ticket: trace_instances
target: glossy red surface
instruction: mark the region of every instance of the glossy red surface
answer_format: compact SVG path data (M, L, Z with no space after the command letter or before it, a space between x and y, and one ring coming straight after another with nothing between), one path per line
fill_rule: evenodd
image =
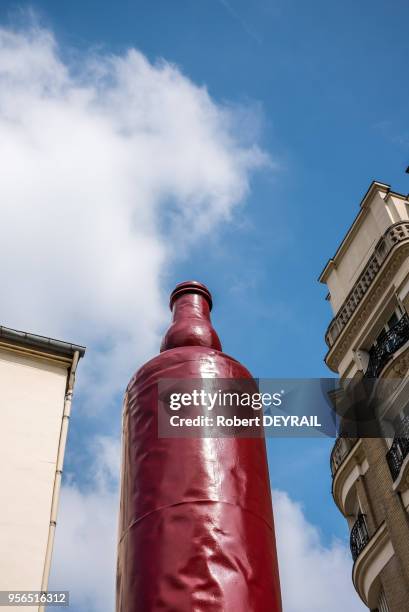
M269 481L264 438L191 438L181 439L159 438L157 431L157 382L162 378L251 378L250 373L237 361L221 352L220 342L210 322L211 297L207 289L198 283L179 284L171 296L174 320L163 341L161 354L144 365L129 382L124 404L122 473L117 578L117 612L282 612Z

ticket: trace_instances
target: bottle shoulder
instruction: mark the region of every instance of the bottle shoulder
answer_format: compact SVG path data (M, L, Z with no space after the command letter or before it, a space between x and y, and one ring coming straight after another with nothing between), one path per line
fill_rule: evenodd
M251 374L246 367L228 354L210 347L194 345L173 348L164 351L147 362L133 375L128 385L128 389L132 386L150 381L152 382L162 378L252 378Z

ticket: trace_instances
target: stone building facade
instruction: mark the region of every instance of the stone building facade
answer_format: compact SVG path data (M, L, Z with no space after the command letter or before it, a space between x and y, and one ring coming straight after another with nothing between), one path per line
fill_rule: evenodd
M331 455L332 491L335 502L349 524L352 559L352 580L361 599L370 610L381 612L409 612L409 419L408 415L409 329L409 197L393 192L388 185L373 181L361 202L359 212L335 254L328 262L321 274L320 281L329 287L328 298L334 315L325 335L328 350L325 360L329 368L340 375L342 385L371 378L378 389L387 388L380 406L383 426L379 437L337 438Z

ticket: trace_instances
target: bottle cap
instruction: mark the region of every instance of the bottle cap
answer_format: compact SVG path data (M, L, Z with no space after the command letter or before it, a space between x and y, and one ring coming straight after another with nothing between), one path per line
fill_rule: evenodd
M187 293L196 294L202 295L208 301L210 310L212 309L212 297L210 292L207 287L203 284L197 281L191 280L193 281L186 281L178 284L172 292L170 296L170 309L172 310L175 300L182 295Z

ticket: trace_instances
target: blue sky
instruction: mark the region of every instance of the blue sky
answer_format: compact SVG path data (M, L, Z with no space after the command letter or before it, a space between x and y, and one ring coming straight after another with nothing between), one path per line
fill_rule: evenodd
M136 48L152 63L164 57L193 85L206 87L213 104L228 111L231 129L243 150L252 150L254 143L269 161L252 161L255 170L246 170L249 186L241 190L237 201L207 232L199 227L187 247L162 231L171 262L162 266L158 276L160 302L165 306L168 293L181 280L195 278L210 286L215 304L213 319L226 352L237 357L258 377L326 377L324 332L332 315L317 277L357 213L360 200L373 178L391 184L396 191L409 192L409 177L403 172L409 163L408 81L405 77L408 61L407 29L409 6L404 2L323 2L245 0L111 1L34 2L28 5L3 0L0 9L0 21L3 28L27 27L27 9L33 10L38 24L56 37L61 61L75 67L83 54L123 57L129 48ZM293 502L301 502L305 519L320 530L322 546L330 547L335 538L347 541L346 525L332 502L330 491L329 454L332 440L268 440L268 450L273 488L286 491ZM80 491L86 491L93 478L89 441L98 436L117 437L120 426L120 393L116 390L104 411L89 410L90 380L98 381L98 376L81 378L81 368L67 455L67 482L74 482ZM52 317L48 328L33 304L31 316L17 316L11 304L3 323L49 335L64 333L65 339L93 344L87 358L90 370L107 365L97 357L112 337L103 335L104 317L90 342L78 321L82 315L77 307L68 312L63 327ZM144 353L135 353L134 369L154 351L151 338ZM125 387L129 365L117 366L118 387ZM129 285L140 283L137 274L126 277ZM163 212L154 222L164 224ZM166 324L162 311L159 328Z

